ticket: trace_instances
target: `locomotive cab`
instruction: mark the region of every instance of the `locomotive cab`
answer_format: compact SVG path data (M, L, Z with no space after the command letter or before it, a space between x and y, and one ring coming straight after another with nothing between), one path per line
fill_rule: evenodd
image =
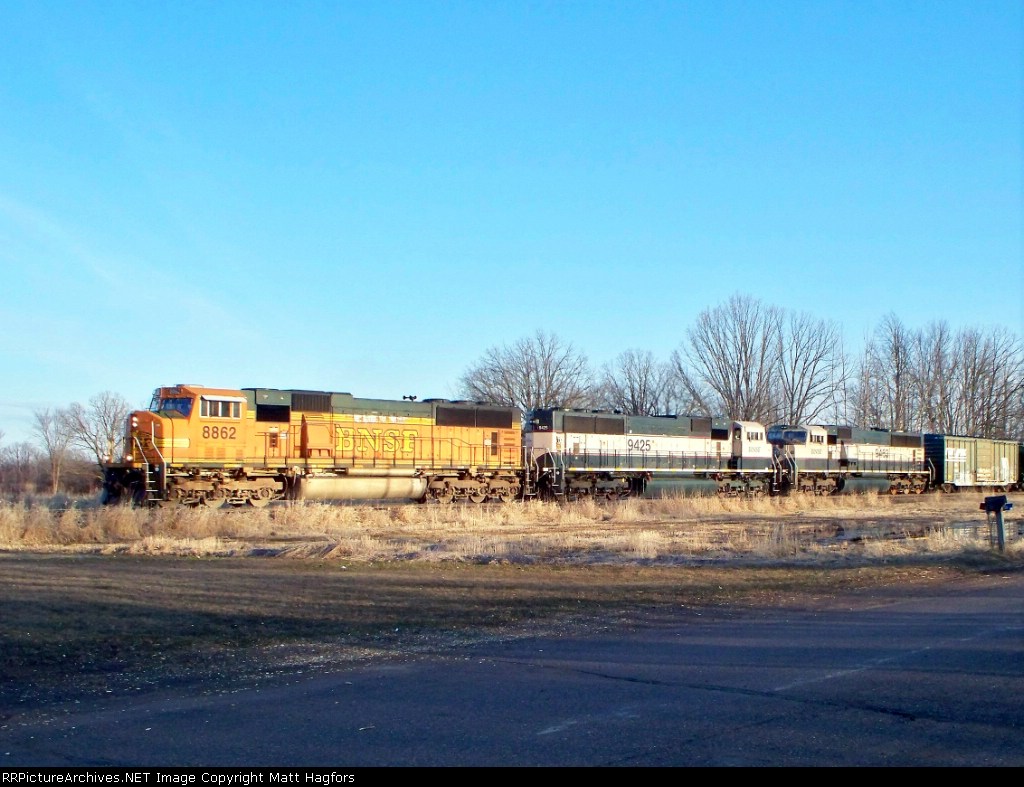
M742 470L772 470L772 449L766 437L765 427L761 423L750 421L733 421L731 429L731 442L732 464L735 469Z
M125 459L127 463L153 465L228 458L240 460L245 435L243 426L247 402L241 391L222 389L208 389L197 386L178 385L173 387L156 389L148 410L134 412L129 415ZM212 451L207 442L218 447Z
M838 459L835 455L835 444L827 429L822 426L800 424L796 425L776 424L768 430L768 440L771 444L783 491L797 491L818 495L834 494L841 486Z
M104 486L104 502L114 502L126 495L135 503L204 503L208 505L222 505L230 500L223 482L243 461L247 435L246 422L250 407L242 391L230 389L212 389L194 385L180 385L155 389L148 410L130 412L126 425L125 452L120 463L107 465ZM277 491L272 483L263 483L243 492L243 497L270 500Z
M796 463L803 471L823 471L829 469L829 438L827 430L820 426L796 425L774 425L768 431L768 440L771 444L775 455L787 463Z

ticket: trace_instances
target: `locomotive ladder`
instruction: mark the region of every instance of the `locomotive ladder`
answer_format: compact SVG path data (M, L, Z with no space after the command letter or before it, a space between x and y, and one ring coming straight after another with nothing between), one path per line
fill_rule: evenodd
M528 448L524 445L522 449L521 465L523 469L522 486L520 492L521 499L528 499L536 497L538 491L537 484L540 474L538 465L535 459L529 455Z
M163 492L161 486L159 472L153 472L150 464L147 461L144 466L145 491L146 503L153 503L163 499Z
M138 453L142 458L143 486L144 502L148 504L155 503L164 500L164 485L158 468L155 472L153 466L148 459L140 441L137 437L132 439ZM157 468L164 465L163 456L157 447L154 440L151 440L153 447L160 459L160 464Z
M523 456L522 463L523 471L522 490L521 494L523 499L535 498L540 494L543 485L543 490L558 498L564 498L566 491L565 452L546 451L543 456L551 463L542 467L536 457L530 456L528 448L523 446Z
M552 456L554 464L552 469L550 490L556 497L561 499L565 497L566 493L566 465L564 452L554 452L549 456Z
M773 484L777 489L774 491L781 493L782 479L788 477L792 488L796 488L798 481L798 471L795 459L790 454L777 454L773 456L773 463L775 470Z

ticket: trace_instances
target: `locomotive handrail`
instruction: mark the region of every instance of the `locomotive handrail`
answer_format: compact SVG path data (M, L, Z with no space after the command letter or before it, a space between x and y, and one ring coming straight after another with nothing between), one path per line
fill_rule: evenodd
M795 480L797 469L794 457L787 453L773 454L773 465L779 475L789 472Z
M696 472L719 471L727 469L729 459L727 455L707 453L696 451L649 451L645 452L633 451L583 451L576 453L562 450L546 452L550 457L557 457L560 468L570 467L574 470L592 471L609 470L618 470L683 471L690 470Z
M522 474L521 495L523 499L533 497L538 494L537 483L540 473L539 466L535 457L531 455L530 450L527 445L520 445Z
M359 452L354 447L347 452L336 451L332 457L324 457L320 463L304 458L307 465L312 464L342 466L349 464L370 467L416 467L425 462L448 462L453 467L464 465L482 467L492 470L516 468L520 452L524 450L522 446L514 445L499 446L496 454L490 454L491 447L452 437L417 436L411 438L413 446L412 456L401 456L398 447L388 455L381 451Z
M150 444L152 449L159 458L161 464L165 464L166 460L157 443L155 437L155 429L151 425ZM145 449L138 436L133 433L132 440L143 460L144 464L148 465L150 464L146 455Z
M847 466L852 471L862 473L868 472L873 473L891 473L895 472L916 473L927 473L931 475L933 469L929 469L930 460L919 460L879 458L851 460Z

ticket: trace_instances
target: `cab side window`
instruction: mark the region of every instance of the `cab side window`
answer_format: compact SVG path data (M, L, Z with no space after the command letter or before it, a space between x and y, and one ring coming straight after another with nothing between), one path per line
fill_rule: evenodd
M236 401L216 400L210 400L205 398L201 400L201 416L206 417L233 418L240 418L240 403Z

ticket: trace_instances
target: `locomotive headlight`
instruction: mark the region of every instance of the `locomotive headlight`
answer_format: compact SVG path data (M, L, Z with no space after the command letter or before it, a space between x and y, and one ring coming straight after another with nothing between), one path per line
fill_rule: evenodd
M133 416L131 420L131 424L132 428L136 428L139 426L139 422L137 416Z

